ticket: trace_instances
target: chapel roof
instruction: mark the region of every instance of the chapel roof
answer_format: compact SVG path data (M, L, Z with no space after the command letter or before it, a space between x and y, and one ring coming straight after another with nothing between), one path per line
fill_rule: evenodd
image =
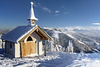
M33 29L34 31L32 32L35 32L34 28L35 29L41 29L41 30L43 33L41 34L44 34L46 38L50 39L48 40L52 40L52 39L48 34L37 25L33 25L35 26L19 26L14 29L1 37L1 39L9 41L16 43L20 40L25 36L31 32Z

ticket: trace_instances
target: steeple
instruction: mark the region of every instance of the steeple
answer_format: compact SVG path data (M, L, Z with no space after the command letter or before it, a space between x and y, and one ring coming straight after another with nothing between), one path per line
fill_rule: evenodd
M36 21L38 20L35 16L33 6L33 2L31 0L31 6L30 15L28 19L27 19L29 22L29 26L33 26L36 25Z

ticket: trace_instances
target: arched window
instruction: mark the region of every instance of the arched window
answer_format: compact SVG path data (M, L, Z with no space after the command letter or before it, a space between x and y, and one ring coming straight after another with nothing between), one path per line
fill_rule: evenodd
M29 36L27 40L28 41L33 41L31 37Z

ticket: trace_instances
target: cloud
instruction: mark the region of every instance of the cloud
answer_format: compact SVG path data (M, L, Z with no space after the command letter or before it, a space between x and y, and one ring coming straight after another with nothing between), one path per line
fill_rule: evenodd
M100 25L100 23L91 23L94 25Z
M51 10L45 6L44 6L40 3L36 3L35 1L34 6L39 8L49 13L51 12Z
M60 11L56 10L54 13L56 14L53 15L57 16L60 15Z
M56 10L58 11L55 11L55 13L59 13L61 11Z
M48 7L43 7L42 9L50 13L51 12L50 9L46 8Z

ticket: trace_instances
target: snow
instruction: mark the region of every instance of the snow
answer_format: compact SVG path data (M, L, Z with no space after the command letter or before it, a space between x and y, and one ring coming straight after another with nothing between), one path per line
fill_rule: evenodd
M76 30L89 30L87 31L92 30L100 30L100 27L87 27L79 26L76 26L72 27L67 27L65 28L69 31Z
M56 49L58 51L62 51L63 47L60 45L55 45L57 46L53 49Z
M72 35L68 34L67 33L68 36L74 39L75 39ZM65 34L66 34L66 33L65 32Z
M53 33L52 37L54 37L58 39L59 39L59 33L62 33L58 31L53 31Z
M66 35L76 40L80 43L84 45L87 45L76 38L72 36L72 35L67 32L64 32Z
M38 54L32 54L25 56L26 57L31 57L38 56Z
M57 55L53 53L48 53L46 57L44 56L37 57L39 56L32 58L10 58L3 56L5 55L0 54L0 67L14 67L12 66L16 67L14 66L21 67L32 67L30 66L34 67L38 67L36 66L42 67L38 65L40 65L44 63L47 62L49 62L49 60L57 59L58 55ZM42 66L43 66L44 65L42 65Z
M18 39L19 39L23 36L24 36L29 33L32 29L36 27L36 25L34 26L19 26L17 27L13 30L8 33L2 37L2 39L7 40L13 42L15 42L16 43Z
M72 41L69 40L69 44L68 45L67 50L70 54L71 51L73 54L73 49L74 49Z
M73 63L67 67L73 67L71 66L76 67L99 67L100 65L100 55L96 53L92 54L79 54L77 59L73 61Z
M73 53L59 52L47 52L47 56L39 56L35 57L31 58L33 57L29 58L14 58L6 57L2 54L0 54L0 67L99 67L100 65L100 54L98 53L85 54L83 53Z
M1 39L2 39L16 43L25 36L31 31L35 28L39 26L37 25L33 25L35 26L19 26L14 29L1 37ZM53 39L43 30L44 33L48 36L51 41Z
M35 16L33 6L33 2L31 2L31 7L30 14L28 19L37 20L38 20Z

